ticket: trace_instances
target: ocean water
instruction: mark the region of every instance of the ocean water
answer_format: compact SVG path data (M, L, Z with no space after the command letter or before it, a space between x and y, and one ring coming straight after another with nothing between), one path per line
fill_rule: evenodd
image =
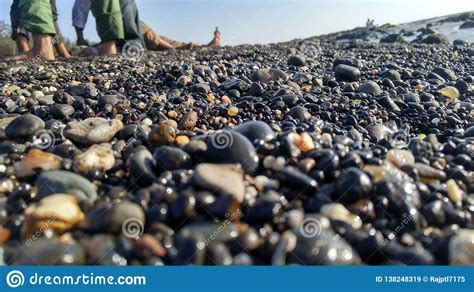
M212 37L214 29L217 25L222 33L222 44L227 45L281 42L297 38L303 38L352 28L365 25L367 18L374 19L375 24L396 23L401 23L471 10L474 10L474 2L470 0L289 0L136 0L140 10L140 17L158 32L171 38L183 41L190 41L202 44L207 43ZM59 21L61 29L68 38L75 39L75 34L71 22L71 10L75 0L57 0L58 9L60 14ZM98 41L93 18L90 13L85 35L89 40ZM0 0L0 19L9 23L9 7L12 0Z

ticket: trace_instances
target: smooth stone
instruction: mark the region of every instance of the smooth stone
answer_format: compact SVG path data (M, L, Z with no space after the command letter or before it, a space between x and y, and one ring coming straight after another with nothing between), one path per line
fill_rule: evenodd
M293 251L288 254L286 264L322 265L340 266L347 265L361 265L361 260L359 256L346 241L332 230L328 219L323 217L314 216L308 216L308 214L302 222L313 220L315 223L315 230L309 234L300 228L295 233L297 237L297 242Z
M109 147L101 145L93 145L83 153L77 155L74 159L74 170L81 173L87 173L96 170L103 172L110 170L115 164L115 158L113 150Z
M267 123L260 121L248 121L237 126L233 130L243 135L252 142L261 141L268 142L272 140L276 137L275 133Z
M175 128L169 125L165 124L162 124L152 129L148 135L148 140L151 145L154 146L169 145L174 143L176 138L176 132Z
M354 67L358 68L362 68L363 67L363 63L362 61L355 58L349 57L342 57L338 58L334 61L333 66L334 67L338 66L340 64L348 65Z
M43 120L31 114L25 114L16 118L15 120L11 121L5 129L5 132L8 138L15 139L25 139L29 138L41 130L45 129L45 124Z
M97 192L95 186L87 179L75 173L62 170L56 170L52 171L42 172L35 182L35 185L38 189L37 198L41 199L54 194L62 193L74 195L82 209L88 209L93 206L94 203L98 198Z
M443 88L439 91L442 95L449 98L450 99L457 99L460 97L460 93L459 93L458 89L452 86L448 86Z
M386 69L380 73L380 76L383 78L387 78L393 81L398 80L396 81L401 80L401 78L400 73L395 70L391 69Z
M13 260L13 265L26 266L75 266L84 265L86 261L85 251L82 246L76 243L63 242L57 239L38 238L38 239L31 241L25 241L23 245L19 249L18 253Z
M295 167L289 166L285 166L277 175L277 179L280 181L282 185L297 191L298 193L302 193L313 194L318 190L318 185L316 181L312 178L305 174Z
M14 117L8 117L0 119L0 128L1 130L5 130L8 125L14 120L18 117L16 116L12 116Z
M138 238L142 234L145 223L145 214L142 208L138 205L134 203L128 201L124 201L114 205L107 215L107 231L114 233L122 232L125 236L130 237L134 237Z
M379 103L388 110L399 112L401 111L400 107L396 104L394 100L388 96L384 96L376 100Z
M178 126L179 129L184 130L192 130L195 126L198 119L198 115L195 111L191 111L183 116Z
M376 141L380 141L380 140L388 138L391 135L392 131L386 126L382 124L376 123L378 124L372 124L368 126L367 127L366 129L370 137Z
M362 227L362 221L360 217L348 211L344 205L337 203L333 204L326 204L321 206L320 213L325 216L331 220L336 220L345 222L352 226L353 228L358 229Z
M65 92L73 96L91 97L95 97L98 93L96 87L94 83L85 83L83 84L78 84L70 85L66 87Z
M448 68L439 67L435 67L431 72L437 74L443 78L450 81L454 81L458 78L457 77L453 70Z
M359 88L359 92L369 94L367 95L376 96L381 95L382 91L380 87L376 82L372 81L368 81L368 82L362 84Z
M35 175L37 170L47 171L52 170L56 170L61 168L61 164L63 160L60 156L50 153L37 149L33 149L28 152L28 154L19 161L14 163L15 173L17 177L26 177Z
M307 109L301 106L294 106L287 114L287 115L292 117L295 119L302 121L309 119L311 116Z
M463 191L461 189L453 179L449 179L446 183L446 187L449 199L455 204L458 204L462 202L463 195Z
M217 164L201 163L196 167L194 176L193 177L193 181L198 187L227 196L233 197L239 203L243 202L245 193L245 188L242 171L236 164Z
M350 167L343 170L342 173L336 182L336 186L334 194L336 202L340 200L348 203L353 203L361 199L368 198L372 190L372 183L369 176L366 173L359 169L354 167Z
M439 180L444 181L446 178L446 174L442 171L434 168L428 165L421 163L415 163L413 165L416 170L421 178L425 178Z
M449 264L455 266L474 266L474 230L470 229L460 229L449 241L448 253L449 259Z
M158 241L155 237L149 234L145 234L136 240L133 248L136 255L140 258L144 259L148 258L152 256L165 257L167 252L164 246L158 242Z
M399 168L404 165L413 165L415 162L415 158L411 152L407 150L399 149L393 149L389 150L385 158Z
M95 117L93 118L89 118L82 121L75 121L68 123L64 131L64 136L69 139L73 140L75 142L86 145L108 142L114 137L116 133L120 131L123 127L123 123L120 121L115 119L111 120L108 120L104 118Z
M255 148L247 138L238 132L231 130L220 130L209 136L207 140L207 146L206 157L209 162L216 163L230 164L239 163L241 164L245 172L251 174L255 172L258 166L259 159L256 152Z
M188 153L179 148L170 146L160 146L155 150L154 155L157 167L162 171L184 169L188 169L192 167L192 160Z
M203 94L207 94L210 90L210 88L208 84L200 83L199 83L192 85L190 88L191 91L194 92Z
M336 77L344 81L348 81L350 82L357 81L359 80L361 76L361 72L358 68L343 64L340 64L335 67L335 73Z
M293 55L289 57L288 61L288 65L290 65L300 67L304 65L305 65L306 61L304 57L299 55Z
M74 196L66 194L53 194L42 199L37 203L30 204L24 211L25 221L22 227L22 238L28 238L38 233L42 233L48 228L57 234L61 234L71 229L84 218L84 216Z
M74 107L70 106L72 105L64 104L56 104L52 106L50 110L50 114L55 118L58 119L62 119L66 117L71 116L74 112Z
M109 104L113 106L117 105L122 99L120 98L116 95L102 95L98 98L97 102L100 107L104 107L105 105Z
M134 183L142 187L150 185L154 182L159 180L155 172L157 168L154 157L146 148L140 147L133 152L128 159L128 163L131 176Z
M252 81L264 83L268 83L272 81L276 82L281 80L281 81L285 82L289 80L290 76L281 70L280 69L272 68L268 68L264 69L260 69L256 71L252 74L250 78Z

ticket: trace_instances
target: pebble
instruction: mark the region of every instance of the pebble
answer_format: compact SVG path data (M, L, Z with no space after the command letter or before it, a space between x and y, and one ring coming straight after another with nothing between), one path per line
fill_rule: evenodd
M116 133L120 131L123 127L123 123L118 120L108 120L104 118L97 118L89 118L82 121L75 121L68 123L64 131L64 136L69 139L73 140L75 142L85 145L92 145L92 144L108 142L114 137Z
M292 55L294 56L290 56L288 60L288 65L290 65L300 67L304 65L305 65L306 61L304 57L299 55Z
M206 159L210 162L227 164L240 163L246 173L251 173L255 172L258 166L259 159L256 152L255 148L245 136L233 130L221 130L223 131L218 131L210 136L207 143Z
M249 141L253 142L257 141L258 145L261 141L268 142L272 140L276 137L275 133L267 123L260 121L249 121L239 125L232 130L239 133L246 137Z
M320 210L320 213L325 216L331 220L336 220L343 221L347 223L351 226L356 229L358 229L362 227L362 221L359 216L353 214L348 211L342 204L336 203L335 204L331 204L323 205Z
M77 155L74 159L74 170L80 173L87 173L96 170L103 172L110 170L115 164L115 159L113 151L109 144L108 146L96 144L92 146L83 153Z
M155 159L157 167L162 171L183 169L187 169L191 168L192 164L192 160L189 154L179 148L175 147L167 146L159 146L155 151L153 155Z
M179 129L184 130L192 130L195 126L198 119L198 115L195 111L191 111L183 116L178 126Z
M61 234L71 229L83 219L84 215L78 205L74 196L66 194L53 194L42 199L37 203L32 204L24 210L25 222L22 227L22 237L27 238L34 236L38 237L43 235L46 229L50 229L57 234Z
M368 81L370 82L363 83L359 88L359 92L369 94L367 95L376 96L381 95L382 91L380 87L377 83L373 81Z
M449 264L456 266L470 266L474 265L474 231L470 229L461 229L450 239L449 244L449 248L448 252L449 258Z
M199 187L225 196L229 196L235 199L237 202L242 203L244 199L245 189L242 172L237 165L229 164L214 164L202 163L197 166L193 178L194 184Z
M38 177L34 185L38 188L37 198L41 199L54 194L62 193L74 195L82 209L87 209L93 206L98 197L95 186L85 178L72 172L61 170L54 170L52 171L42 172Z
M453 86L450 86L443 88L439 91L442 95L454 100L459 98L460 94L458 90L454 87Z
M415 162L415 158L411 152L407 150L399 149L392 149L386 154L386 159L392 163L396 166L400 168L401 166L408 165L413 165Z
M9 122L5 129L5 133L9 138L14 139L25 139L29 138L45 128L45 123L39 118L31 114L26 114L16 118L15 120Z
M360 70L354 67L348 65L342 64L340 64L335 67L335 73L336 77L340 78L341 80L351 82L360 80L361 74Z
M176 132L175 128L169 125L165 124L162 124L156 127L157 128L152 129L148 135L148 140L151 145L155 146L166 145L170 145L174 143L176 138Z
M14 164L15 169L15 173L17 177L26 177L35 175L39 171L43 171L56 170L60 168L63 160L61 157L38 149L33 149L28 152L28 154L19 161Z

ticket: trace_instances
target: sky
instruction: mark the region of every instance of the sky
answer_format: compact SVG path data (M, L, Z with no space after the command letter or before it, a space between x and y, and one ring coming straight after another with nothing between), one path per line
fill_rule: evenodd
M364 25L367 18L375 19L375 24L393 23L392 24L402 23L461 12L474 10L474 0L136 0L139 10L139 17L160 34L176 40L204 44L211 40L216 25L222 33L222 45L255 44L264 44L287 41L297 38L302 38L344 30ZM71 40L75 40L75 34L71 19L71 13L74 0L56 0L59 12L59 24L63 34ZM95 28L95 20L90 13L85 33L87 39L95 42L99 41ZM10 23L9 14L9 7L12 0L0 0L0 19Z

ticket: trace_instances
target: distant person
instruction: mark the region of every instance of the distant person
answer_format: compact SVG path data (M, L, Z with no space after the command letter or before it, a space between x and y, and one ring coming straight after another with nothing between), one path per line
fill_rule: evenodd
M15 40L20 55L11 58L17 60L36 58L46 60L54 60L55 58L52 45L54 45L60 57L69 58L70 55L64 43L64 40L58 26L57 21L58 15L55 0L14 0L11 6L10 13L12 29L12 39ZM29 42L29 33L33 33L33 50L30 51ZM50 38L55 35L54 39Z
M143 32L143 37L145 45L148 50L152 50L156 51L160 50L181 49L191 49L199 46L192 43L186 43L173 40L161 35L159 35L152 29L142 21L141 24L141 29ZM210 47L220 47L220 33L217 27L214 33L214 38L205 46Z
M138 18L138 13L133 12L137 10L136 5L130 5L129 1L122 1L121 5L122 9L123 19L126 33L124 37L128 40L141 38L145 45L146 49L153 50L187 49L195 48L198 45L191 43L186 43L173 40L158 34L146 24L140 20L138 30L136 25ZM76 44L79 46L87 46L90 44L85 40L83 31L87 22L89 11L91 10L92 0L76 0L72 11L73 25L75 27L77 39ZM216 47L220 46L220 32L216 29L214 37L207 46L212 47ZM139 31L140 35L136 36Z
M77 39L77 45L89 45L85 39L83 33L88 17L90 9L96 19L96 25L97 31L101 40L100 50L102 54L117 54L117 43L122 43L131 40L141 40L140 23L138 13L138 9L134 0L76 0L73 7L72 14L73 26L75 27Z

